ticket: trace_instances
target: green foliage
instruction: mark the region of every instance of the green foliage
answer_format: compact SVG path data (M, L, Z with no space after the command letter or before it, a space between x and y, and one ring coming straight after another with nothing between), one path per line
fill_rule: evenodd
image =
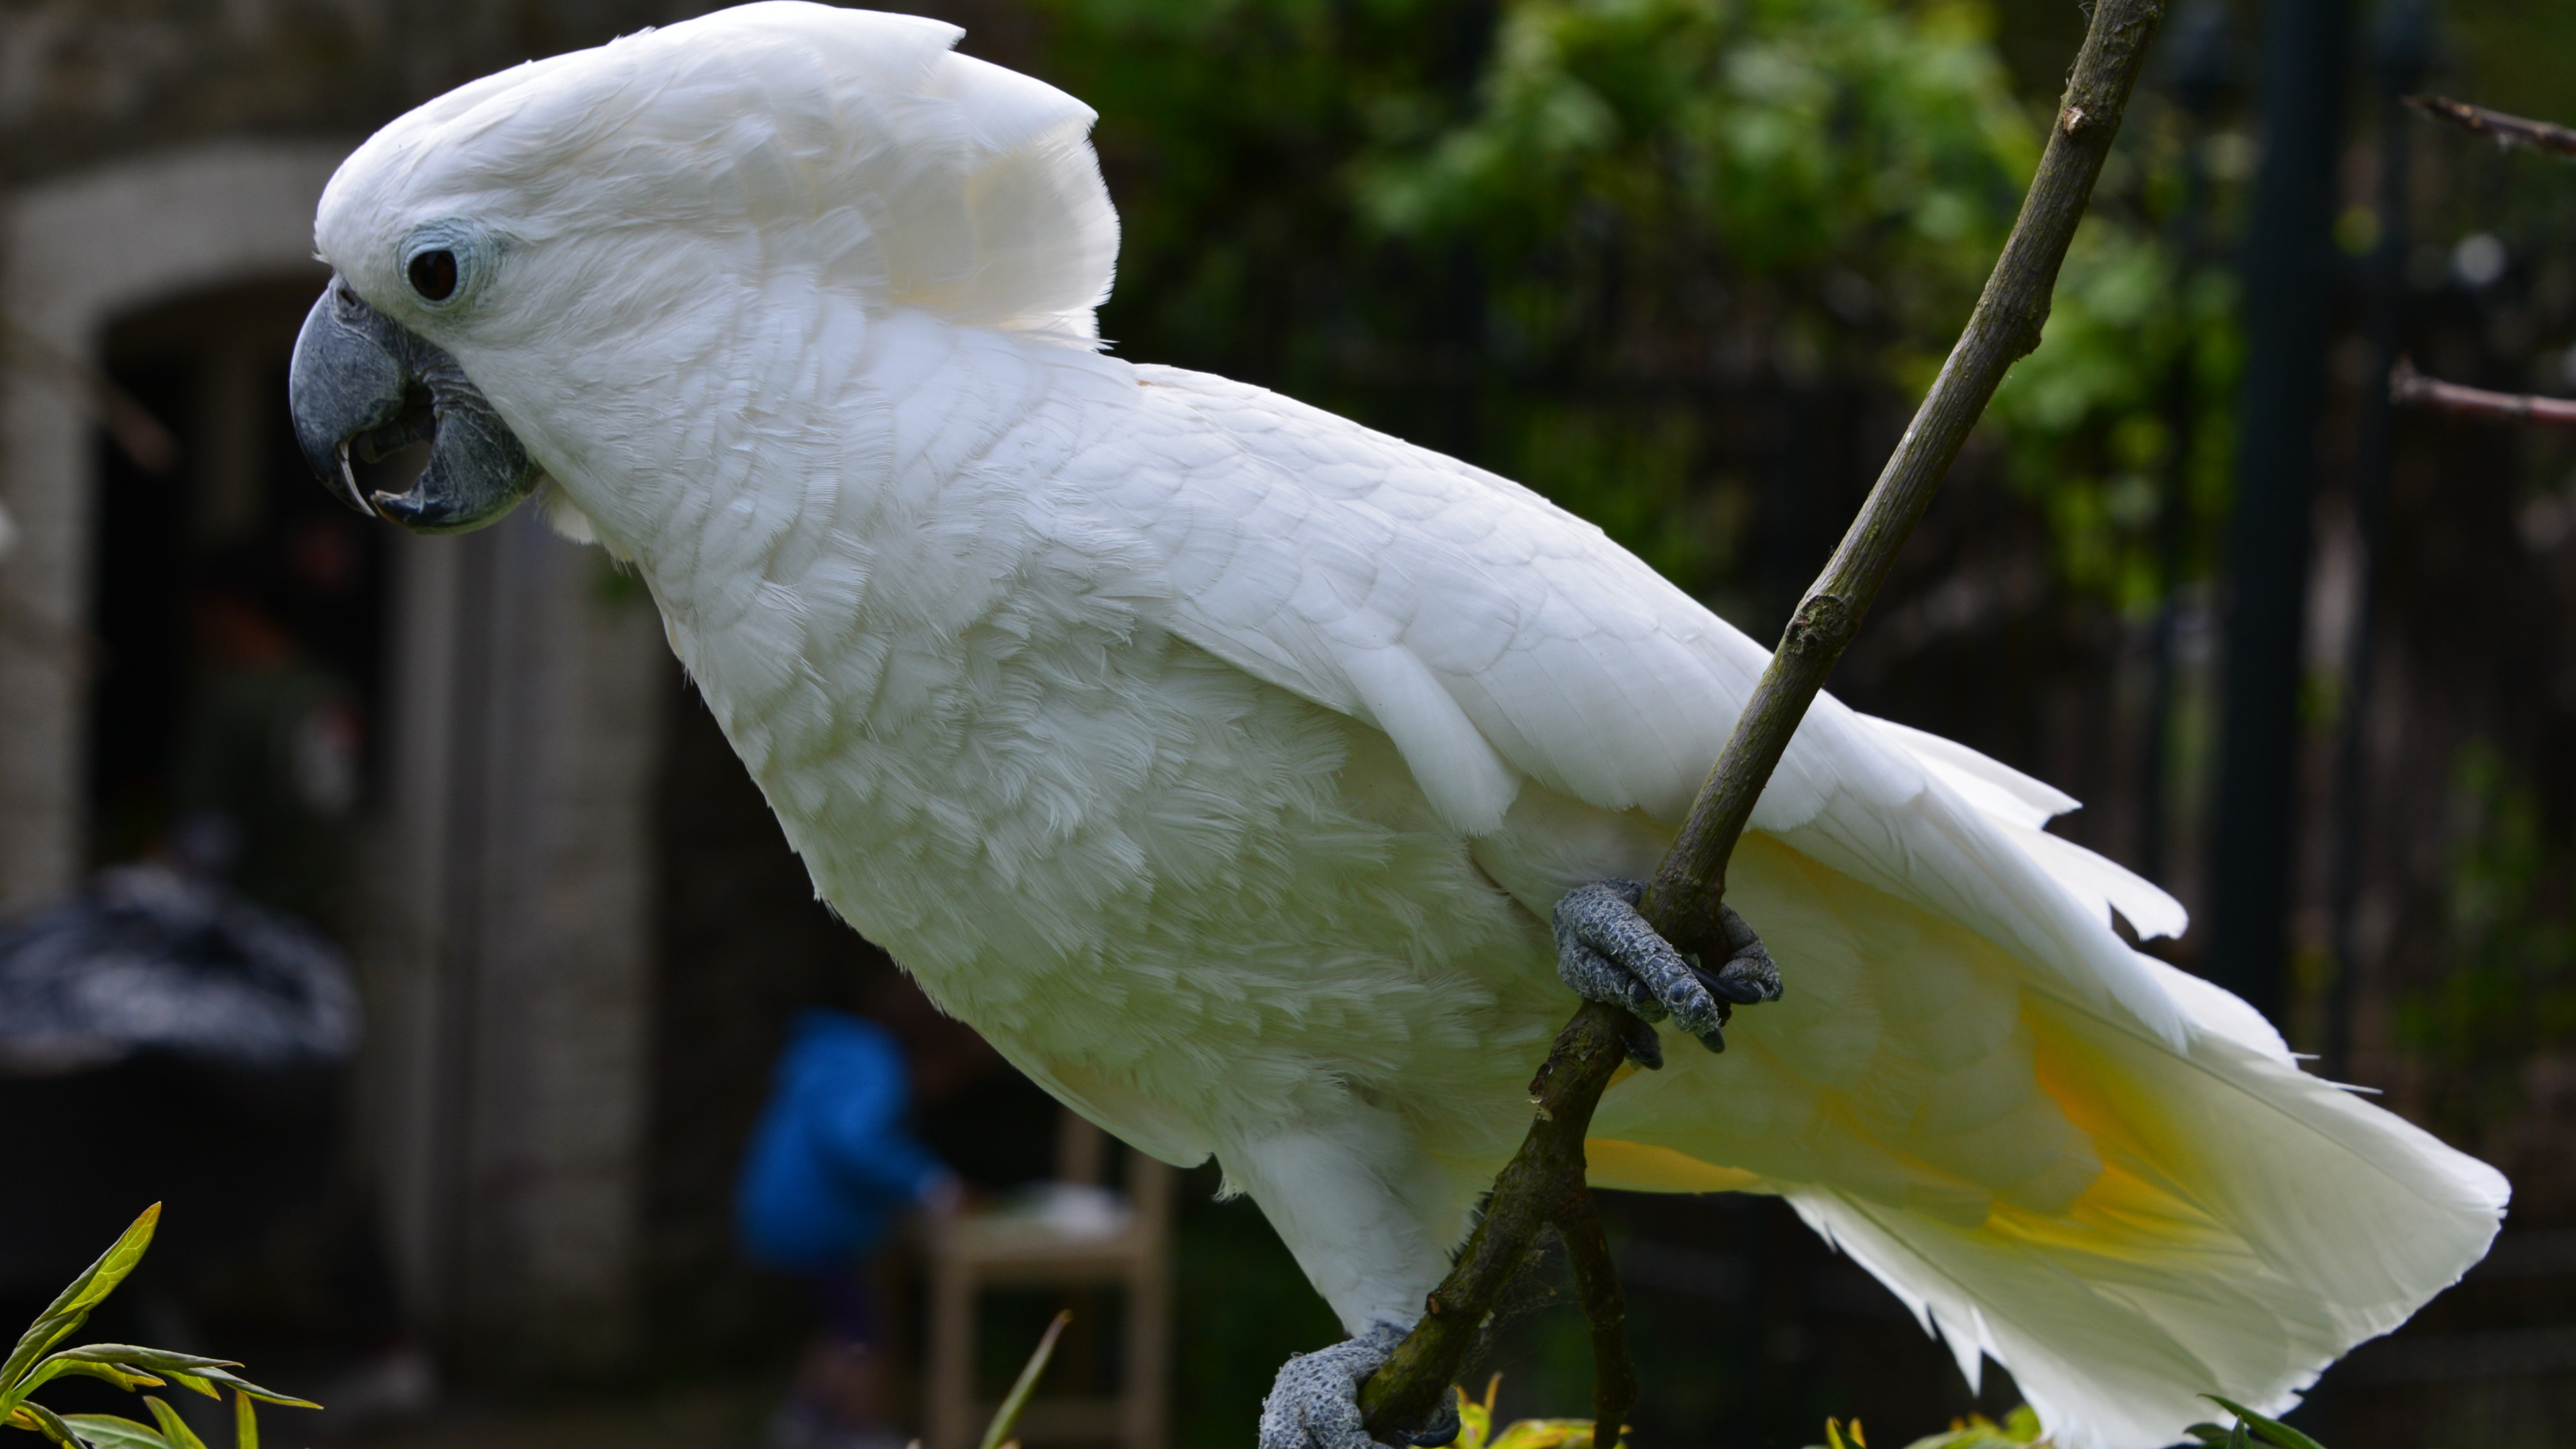
M1909 1445L1907 1449L2019 1449L2044 1442L2040 1421L2034 1410L2025 1405L2014 1408L1999 1425L1980 1413L1954 1421L1948 1431L1920 1438Z
M1520 1419L1498 1428L1493 1421L1501 1374L1491 1376L1482 1402L1469 1398L1463 1387L1452 1387L1459 1404L1460 1430L1452 1449L1590 1449L1594 1435L1595 1420L1563 1419ZM1626 1444L1624 1430L1618 1443Z
M2000 1425L1980 1413L1952 1421L1949 1430L1914 1440L1906 1449L2028 1449L2046 1444L2037 1414L2026 1405L2013 1409ZM1820 1449L1867 1449L1861 1422L1856 1418L1846 1427L1838 1419L1826 1420L1826 1445Z
M980 1442L980 1449L1010 1449L1017 1444L1012 1436L1051 1358L1057 1342L1072 1316L1070 1310L1061 1310L1056 1314L991 1420Z
M2521 1103L2520 1067L2538 1052L2576 1039L2576 927L2565 892L2571 862L2545 831L2538 791L2492 746L2478 741L2460 751L2452 771L2454 825L2444 906L2447 967L2437 985L2409 996L2399 1007L2399 1036L2409 1047L2446 1064L2439 1112L2451 1129L2465 1134L2509 1116Z
M2230 1400L2214 1395L2202 1395L2235 1415L2234 1425L2224 1429L2209 1423L2194 1424L2186 1431L2205 1445L2217 1445L2227 1449L2247 1449L2254 1444L2270 1445L2278 1449L2324 1449L2315 1440L2291 1427L2256 1413Z
M2178 441L2170 410L2188 406L2188 458L2181 460L2186 541L2209 539L2229 500L2234 435L2232 406L2241 353L2233 275L2212 269L2185 275L2171 248L2137 225L2098 213L2080 227L2066 262L2041 348L2012 371L1990 409L1987 422L2008 439L2010 480L2044 510L2060 577L2133 617L2153 612L2167 587L2157 537ZM2202 548L2180 560L2185 578L2200 575L2212 562Z
M145 1211L100 1258L65 1288L22 1336L0 1370L0 1413L9 1427L37 1433L49 1443L72 1449L207 1449L167 1401L147 1395L142 1399L157 1427L119 1416L98 1414L58 1415L28 1397L37 1389L63 1375L86 1375L133 1392L172 1384L219 1400L228 1388L235 1406L236 1449L259 1449L253 1400L311 1409L319 1405L261 1388L233 1374L234 1362L129 1345L99 1344L57 1349L138 1265L152 1238L162 1211L157 1203Z
M1740 573L1759 478L1778 475L1784 426L1829 455L1861 422L1901 415L1953 341L2011 222L2047 124L2014 96L1985 0L1511 0L1493 9L1457 0L1050 0L1050 75L1101 109L1099 139L1126 224L1120 282L1103 330L1134 353L1261 381L1516 477L1592 520L1686 587L1709 593ZM2155 522L2174 443L2164 412L2179 368L2194 382L2189 518L2202 523L2223 508L2234 348L2232 293L2214 274L2186 278L2159 226L2178 200L2179 142L2142 102L2096 214L2078 241L2043 348L2009 378L1988 423L2009 477L2047 524L2062 577L2113 606L2137 612L2162 595Z
M1472 114L1446 128L1421 125L1427 107L1381 106L1371 149L1352 170L1359 201L1374 225L1395 236L1469 240L1498 266L1501 308L1526 346L1547 346L1579 316L1583 290L1612 282L1657 284L1715 268L1740 281L1778 281L1787 324L1819 343L1855 313L1888 312L1900 336L1955 328L1986 272L2037 158L2037 132L2014 103L1987 37L1988 12L1965 0L1905 8L1874 0L1636 0L1610 4L1530 0L1506 7Z

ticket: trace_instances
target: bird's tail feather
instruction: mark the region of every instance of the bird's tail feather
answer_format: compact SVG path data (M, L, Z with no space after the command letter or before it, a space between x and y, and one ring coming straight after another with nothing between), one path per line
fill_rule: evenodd
M2333 1086L2217 1032L2195 1031L2189 1056L2089 1015L2036 1002L2030 1009L2046 1086L2102 1151L2103 1173L2070 1210L2046 1215L2000 1201L1978 1227L1817 1186L1778 1186L1809 1224L1878 1277L1949 1343L1973 1382L1981 1355L2004 1364L2060 1443L2085 1449L2138 1449L2173 1442L2216 1392L2274 1413L2290 1407L2323 1367L2356 1344L2392 1329L2484 1255L2509 1192L2500 1173Z

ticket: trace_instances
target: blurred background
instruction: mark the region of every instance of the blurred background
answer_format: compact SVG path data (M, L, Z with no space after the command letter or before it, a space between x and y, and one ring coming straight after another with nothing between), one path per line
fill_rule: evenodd
M1213 1168L1165 1184L1067 1129L1042 1093L922 1011L884 958L829 917L665 647L641 588L524 516L465 539L418 541L339 512L304 473L285 424L285 357L323 274L309 258L312 205L336 161L375 125L471 76L704 8L637 0L8 0L0 15L0 908L0 959L154 930L246 983L241 1029L0 1025L0 1306L28 1318L147 1201L168 1201L167 1233L99 1335L222 1352L334 1409L270 1432L355 1444L756 1444L814 1311L734 1248L731 1187L792 1017L828 1005L885 1021L915 1057L912 1132L988 1206L1068 1174L1119 1190L1120 1266L967 1295L966 1394L994 1398L1059 1299L1082 1314L1054 1383L1087 1395L1037 1441L1240 1445L1277 1363L1338 1334L1248 1202L1216 1203ZM2494 1256L2405 1330L2334 1368L2299 1421L2335 1447L2576 1443L2576 435L2387 408L2391 364L2509 392L2576 393L2576 164L2440 128L2393 101L2415 90L2576 122L2576 7L2552 0L2178 0L2064 274L2043 348L2014 371L1833 684L1855 706L1964 741L2089 802L2054 828L2166 885L2196 913L2170 956L2257 1001L2323 1069L2507 1171L2517 1199ZM2017 206L2084 19L2073 0L984 0L929 9L969 28L963 47L1088 100L1126 240L1102 330L1122 353L1260 382L1523 480L1598 523L1743 628L1769 639L1841 531L1963 318ZM1978 1394L1898 1303L1768 1200L1607 1197L1646 1386L1639 1443L1796 1447L1855 1412L1889 1443L2016 1400L1994 1372ZM1541 1265L1495 1345L1504 1413L1582 1412L1586 1356L1558 1267ZM897 1354L935 1358L959 1248L931 1233L881 1263ZM264 912L231 917L173 885L212 878ZM167 1018L211 1023L232 1007L181 990Z

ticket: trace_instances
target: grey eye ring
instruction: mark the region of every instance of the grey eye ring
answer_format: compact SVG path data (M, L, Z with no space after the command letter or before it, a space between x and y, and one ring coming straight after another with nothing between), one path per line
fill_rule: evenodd
M415 303L436 312L466 304L487 285L504 246L503 240L486 226L465 218L433 220L412 228L400 243L395 260L398 283L406 287Z

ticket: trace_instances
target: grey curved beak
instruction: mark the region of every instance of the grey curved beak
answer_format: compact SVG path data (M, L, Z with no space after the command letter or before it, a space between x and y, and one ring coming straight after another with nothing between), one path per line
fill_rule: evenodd
M417 532L437 534L469 531L496 521L535 490L544 472L448 353L375 311L335 276L308 314L296 342L290 370L289 406L300 449L325 488L356 510L391 520ZM357 477L356 461L375 462L403 446L425 440L431 443L430 463L410 489L399 494L367 490Z

